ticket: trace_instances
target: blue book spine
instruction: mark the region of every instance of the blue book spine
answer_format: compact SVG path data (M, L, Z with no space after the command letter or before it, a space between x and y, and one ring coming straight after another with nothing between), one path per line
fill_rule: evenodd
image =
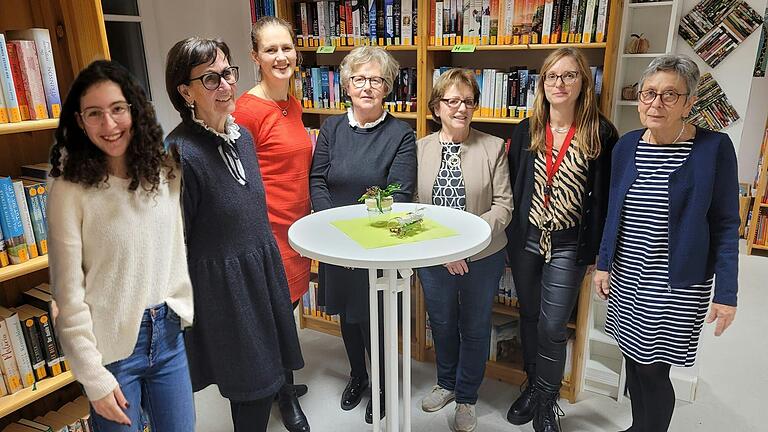
M26 244L24 240L24 230L19 209L16 200L12 182L10 177L0 178L0 227L3 233L6 248L12 264L18 264L27 261L29 257Z
M313 108L322 108L322 96L321 94L322 90L320 80L320 68L316 67L311 68L312 75L313 97Z
M330 101L329 103L330 98L329 87L329 69L327 66L323 66L320 68L321 78L322 100L323 108L330 109Z
M375 45L377 38L377 19L376 0L369 0L369 14L368 18L369 18L368 22L369 26L369 33L371 45Z

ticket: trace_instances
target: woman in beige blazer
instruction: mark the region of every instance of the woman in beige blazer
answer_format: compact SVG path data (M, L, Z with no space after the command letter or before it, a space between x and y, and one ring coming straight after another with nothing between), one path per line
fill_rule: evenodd
M476 427L475 404L478 398L477 392L483 379L490 338L492 301L504 268L506 237L504 231L511 218L513 197L503 139L470 128L474 110L478 104L480 93L473 72L459 68L449 70L439 77L434 86L428 105L436 121L441 122L441 130L417 141L418 175L418 202L455 208L478 215L491 226L492 240L488 247L470 258L418 270L426 301L435 346L437 370L437 385L422 400L422 410L429 412L437 411L452 401L456 401L454 425L457 432L473 431Z

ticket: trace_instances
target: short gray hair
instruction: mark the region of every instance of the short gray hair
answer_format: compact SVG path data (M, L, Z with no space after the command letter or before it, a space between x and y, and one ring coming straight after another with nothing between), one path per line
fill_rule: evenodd
M698 66L690 57L680 54L666 54L654 59L645 70L642 75L639 82L639 90L643 89L644 81L654 74L661 72L674 72L685 81L689 97L696 96L698 83L700 78L700 72Z
M394 81L399 72L400 66L393 56L381 47L375 46L361 46L354 49L344 57L340 66L341 82L342 86L346 88L349 80L355 70L365 64L373 62L377 63L380 67L383 78L386 84L386 92L385 97L392 91Z

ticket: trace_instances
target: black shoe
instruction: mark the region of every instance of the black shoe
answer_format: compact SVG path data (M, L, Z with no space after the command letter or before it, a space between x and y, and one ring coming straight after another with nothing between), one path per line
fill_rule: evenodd
M360 402L364 392L368 388L369 382L367 377L351 377L343 392L341 400L341 409L347 411L356 407Z
M372 396L367 405L365 415L365 421L368 425L373 423L373 400ZM380 419L385 418L385 396L383 392L380 392Z
M557 403L559 396L559 392L547 392L539 390L536 397L537 403L536 410L533 421L533 427L536 432L561 432L559 417L565 415Z
M508 410L507 417L508 422L514 425L523 425L533 420L537 404L536 389L535 385L529 383Z
M294 384L293 386L296 392L296 396L299 398L307 394L308 390L308 386L305 384ZM276 393L274 397L274 401L278 401L280 393Z
M308 421L299 404L296 390L293 385L286 385L278 392L278 405L285 428L290 432L310 432L310 428Z

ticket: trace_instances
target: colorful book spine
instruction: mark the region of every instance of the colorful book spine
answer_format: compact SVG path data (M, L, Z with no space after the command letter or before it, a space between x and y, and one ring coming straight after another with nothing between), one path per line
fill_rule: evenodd
M30 359L35 378L38 382L48 376L46 368L45 356L37 318L31 311L32 307L28 305L23 305L17 308L19 314L25 343Z
M35 378L29 354L26 347L23 330L17 313L4 313L6 316L5 320L19 371L22 385L26 388L32 386L35 382ZM3 312L11 312L7 310Z
M47 240L47 228L44 207L42 199L45 194L45 187L41 184L32 184L30 185L24 185L24 191L32 225L33 233L35 238L37 249L40 255L45 255L48 253Z
M2 94L4 98L9 122L18 122L22 121L18 98L16 94L15 84L6 42L4 34L0 33L0 85L2 88Z
M23 40L14 40L9 43L14 45L18 58L23 83L29 105L30 116L32 120L49 119L46 103L39 63L34 42Z
M23 81L22 73L17 52L15 46L6 42L6 47L15 91L19 106L19 110L22 121L31 119L29 108L29 104Z
M0 367L9 394L12 394L24 388L22 382L17 363L15 357L8 328L5 320L0 320Z
M4 240L11 264L19 264L28 261L29 257L26 243L24 239L24 227L21 218L20 212L16 202L15 194L12 182L10 177L0 178L0 226L4 235Z
M19 210L21 220L23 226L25 243L26 243L30 258L35 258L39 256L39 253L35 239L29 210L25 195L23 183L20 181L14 181L13 186L16 203Z
M58 85L51 40L49 30L45 28L33 28L25 30L8 32L9 37L16 39L21 39L30 41L34 41L47 105L48 114L50 118L59 118L61 110L61 99Z

